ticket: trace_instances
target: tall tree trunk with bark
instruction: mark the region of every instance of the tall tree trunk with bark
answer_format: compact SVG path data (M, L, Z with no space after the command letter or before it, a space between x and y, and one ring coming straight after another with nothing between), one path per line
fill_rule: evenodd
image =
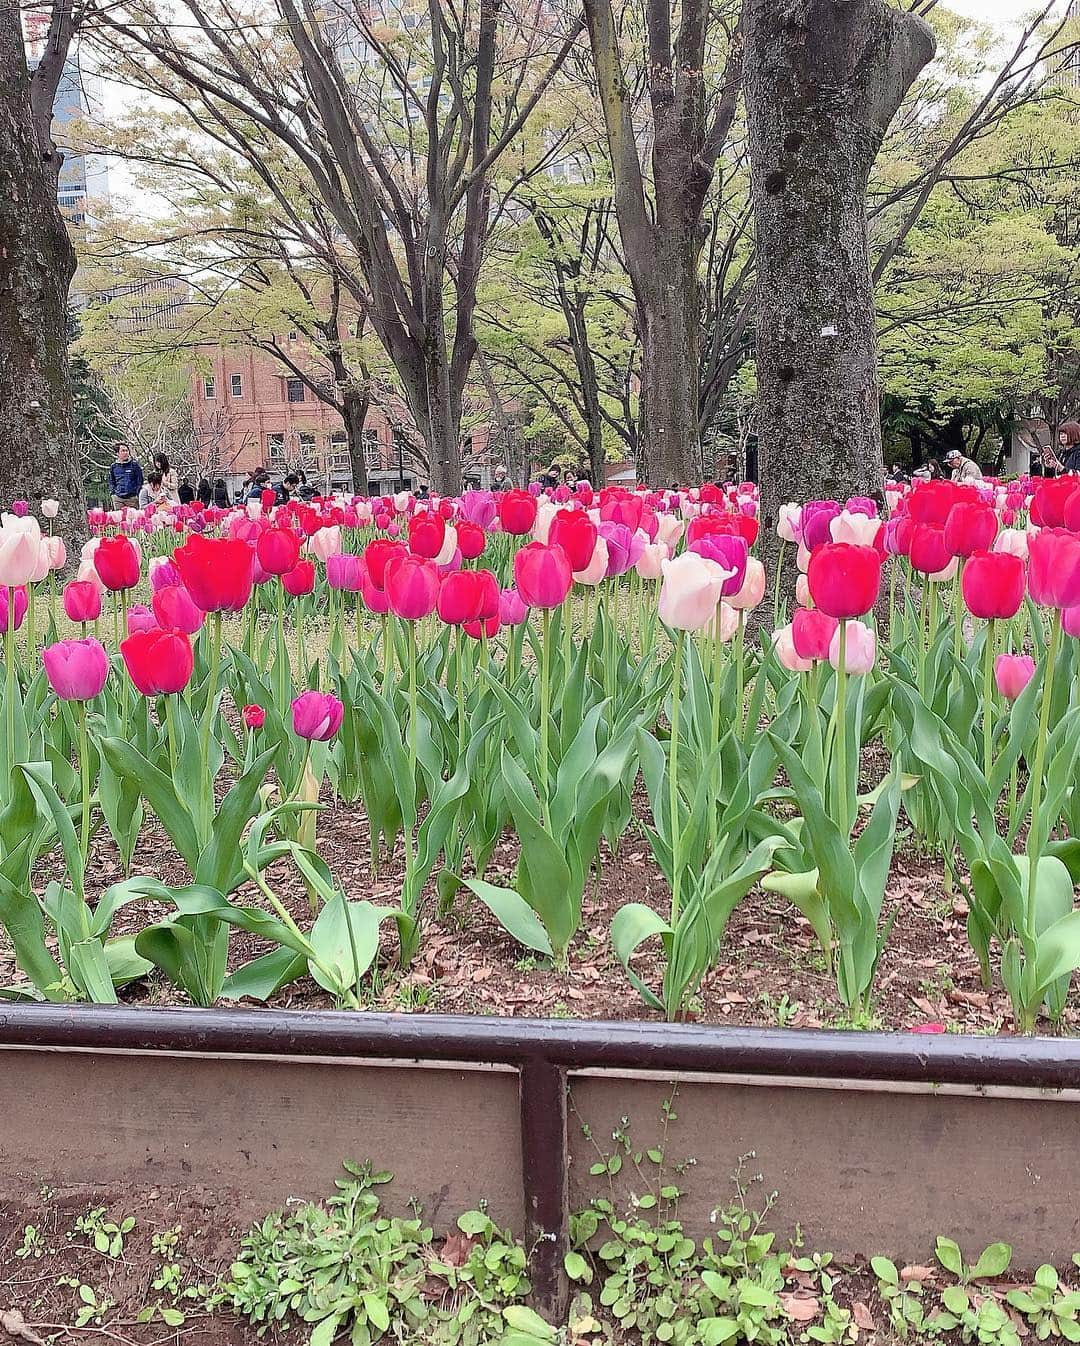
M698 480L700 460L698 390L700 359L700 288L698 274L700 249L691 224L686 228L677 225L658 230L656 272L649 287L649 302L639 306L642 348L642 382L641 415L643 446L640 455L639 474L654 485L691 484Z
M31 77L27 69L18 5L0 3L0 500L6 508L13 498L25 498L35 505L43 497L55 497L61 505L58 527L69 539L85 533L86 517L81 466L74 450L72 393L68 355L67 289L75 268L75 254L57 203L57 181L62 158L49 137L52 96L51 70L58 58L61 71L68 44L67 21L54 20L40 74Z
M354 493L366 496L369 492L365 446L365 423L371 401L366 387L349 380L342 387L342 412L347 441Z
M772 522L782 501L871 493L881 489L883 477L874 308L865 202L869 175L886 131L908 89L935 52L935 38L925 21L878 0L746 0L743 19L745 39L744 86L749 123L757 266L757 330L758 430L764 517Z

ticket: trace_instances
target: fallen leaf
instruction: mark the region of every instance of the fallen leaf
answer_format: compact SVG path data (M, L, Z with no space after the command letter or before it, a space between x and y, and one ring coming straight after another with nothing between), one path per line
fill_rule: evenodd
M45 1340L26 1325L23 1315L17 1308L0 1312L0 1326L10 1337L30 1343L34 1346L46 1346Z
M857 1300L852 1306L853 1319L857 1327L865 1331L876 1331L874 1319L867 1305Z
M933 1267L922 1265L910 1265L901 1269L899 1274L902 1281L916 1281L923 1282L935 1280L936 1273Z
M778 1297L783 1308L788 1317L796 1322L804 1323L812 1321L818 1314L820 1310L819 1300L815 1297L795 1294L780 1294Z
M439 1255L439 1261L447 1265L455 1267L463 1267L467 1262L478 1240L459 1231L455 1231L446 1238Z

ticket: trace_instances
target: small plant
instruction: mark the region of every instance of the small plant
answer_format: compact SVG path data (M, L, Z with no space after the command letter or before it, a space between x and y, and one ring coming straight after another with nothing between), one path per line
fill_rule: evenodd
M1026 1289L1015 1289L1006 1294L1007 1303L1025 1316L1039 1340L1044 1341L1051 1337L1061 1337L1070 1342L1080 1342L1080 1324L1077 1320L1080 1309L1080 1292L1062 1290L1057 1272L1052 1265L1041 1265L1036 1272L1033 1285Z
M1012 1260L1012 1247L1002 1242L997 1242L987 1246L972 1265L965 1264L960 1248L953 1240L939 1236L936 1242L935 1255L942 1267L956 1277L962 1286L979 1280L996 1279L1006 1272Z
M108 1218L108 1213L105 1207L90 1209L87 1214L78 1218L75 1222L73 1233L79 1233L88 1237L96 1251L112 1259L117 1259L123 1254L124 1239L135 1227L136 1222L134 1217L123 1217L118 1223Z
M33 1258L37 1259L41 1258L46 1250L45 1240L41 1230L32 1225L25 1225L23 1243L15 1250L14 1257L21 1259Z
M458 1219L457 1229L440 1248L417 1210L411 1220L383 1215L376 1189L392 1180L390 1174L346 1162L347 1179L337 1180L337 1193L323 1204L307 1203L290 1212L273 1211L247 1233L223 1290L224 1301L258 1327L260 1335L295 1318L312 1326L309 1346L329 1346L338 1336L349 1332L350 1346L365 1346L387 1335L399 1341L430 1341L451 1346L481 1346L515 1325L511 1312L530 1290L524 1250L482 1210L467 1212Z
M871 1259L871 1267L877 1279L878 1291L888 1308L891 1326L897 1335L905 1341L913 1332L919 1337L926 1331L926 1319L923 1301L923 1283L916 1279L902 1281L896 1265L887 1258L878 1256Z
M61 1287L70 1287L76 1291L77 1303L74 1322L75 1327L82 1328L91 1323L101 1326L106 1314L115 1306L115 1302L106 1295L99 1292L76 1277L63 1277L58 1279L57 1285Z

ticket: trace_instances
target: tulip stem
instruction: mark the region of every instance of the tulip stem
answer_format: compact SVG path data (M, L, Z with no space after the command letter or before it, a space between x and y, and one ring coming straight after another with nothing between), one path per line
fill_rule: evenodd
M411 882L413 866L413 834L418 814L416 789L417 759L417 702L416 669L417 655L415 625L413 621L406 622L408 655L409 737L410 790L413 806L405 830L405 881L409 899L409 915L413 914L412 909L414 898L411 889Z
M992 763L993 731L993 675L995 632L995 621L991 618L987 626L984 651L983 686L983 761L985 778L989 781Z
M164 697L165 707L166 731L169 750L171 770L175 781L178 758L178 748L174 706L172 696L168 694ZM251 737L249 733L249 743Z
M465 753L465 679L463 659L463 645L462 632L460 626L455 626L454 631L456 674L456 692L459 747L459 756Z
M1060 613L1055 611L1048 645L1035 756L1031 779L1032 802L1028 839L1028 885L1026 909L1026 936L1033 941L1036 935L1036 884L1041 846L1039 838L1043 777L1045 766L1050 709L1055 671L1062 627Z
M776 630L780 625L780 590L786 543L781 537L779 543L774 581L774 602L773 629Z
M840 814L839 819L842 831L846 835L850 834L852 822L850 812L848 785L846 691L847 674L846 667L847 645L846 621L841 619L838 630L839 641L835 705L836 721L836 733L835 737L837 757Z
M962 658L964 608L962 600L962 580L965 558L961 557L958 562L958 570L954 579L953 600L954 635L953 654L955 663L958 667Z
M81 857L84 871L88 860L90 825L90 780L86 702L79 701L79 725L80 735L79 754L82 807L80 834Z
M741 607L738 611L738 621L736 635L736 657L737 697L738 731L741 739L744 728L744 715L745 679L744 660L745 638L745 612ZM720 608L718 604L718 626L719 622Z
M15 689L15 645L14 640L15 588L9 585L7 591L8 597L7 620L4 635L5 643L6 701L5 711L6 719L7 768L10 774L14 766L14 711Z
M551 609L546 607L542 609L541 676L540 739L540 775L542 820L547 821L549 812L549 724L550 700L550 635Z
M678 751L682 687L682 672L685 632L680 629L676 635L672 684L671 735L669 747L669 835L672 863L672 891L670 925L674 928L679 916L682 860L681 855L681 831L678 806Z
M205 826L209 835L214 808L214 797L213 782L209 772L209 746L211 727L216 697L219 673L221 638L221 612L216 610L213 614L208 689L201 738L201 763L203 771L205 797Z

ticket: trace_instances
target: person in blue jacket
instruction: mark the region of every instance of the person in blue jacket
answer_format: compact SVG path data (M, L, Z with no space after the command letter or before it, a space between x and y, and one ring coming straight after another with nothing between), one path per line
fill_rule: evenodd
M127 445L121 443L117 448L117 457L108 474L108 482L114 508L137 508L139 493L144 483L142 468L137 461L133 460Z

